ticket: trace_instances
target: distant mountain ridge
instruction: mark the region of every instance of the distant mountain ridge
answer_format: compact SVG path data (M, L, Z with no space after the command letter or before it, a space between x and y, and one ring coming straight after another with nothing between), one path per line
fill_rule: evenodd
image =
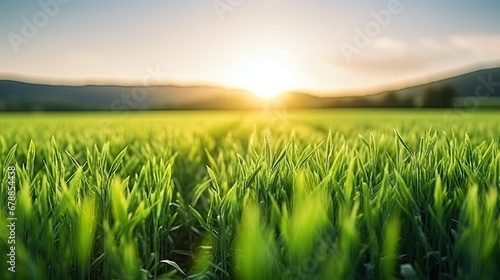
M141 87L127 86L69 86L33 84L21 82L0 80L0 110L7 111L40 111L47 110L51 111L82 110L112 111L117 110L143 110L166 109L188 109L199 104L210 103L213 98L229 97L233 95L246 96L251 95L243 90L204 86L188 86L184 87L178 86Z
M147 87L90 85L86 86L73 86L34 84L9 80L0 80L0 111L83 111L87 110L96 111L132 110L233 109L248 109L259 108L263 102L246 90L208 86L169 86ZM400 99L402 106L410 107L427 88L441 88L445 86L451 86L455 91L457 97L467 97L500 98L500 66L499 68L485 69L467 73L452 77L415 86L363 96L325 97L318 97L306 92L290 92L282 95L274 101L281 106L291 108L365 107L386 107L391 104L388 100L392 98Z
M398 90L402 94L414 95L419 94L428 87L439 88L448 85L454 88L458 96L462 97L475 96L477 88L481 86L480 93L488 92L491 97L500 97L500 67L496 68L484 69L466 73L456 76L422 84Z

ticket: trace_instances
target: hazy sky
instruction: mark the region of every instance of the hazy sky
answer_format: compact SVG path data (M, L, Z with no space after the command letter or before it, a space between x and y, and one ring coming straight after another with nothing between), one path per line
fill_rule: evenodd
M321 91L365 88L409 80L456 67L500 58L500 0L487 1L383 0L346 1L334 0L76 0L46 0L36 1L2 0L0 4L0 73L11 73L63 81L93 82L114 79L139 82L153 68L169 73L163 77L165 83L213 83L261 90L265 87L280 90L292 88L317 90Z

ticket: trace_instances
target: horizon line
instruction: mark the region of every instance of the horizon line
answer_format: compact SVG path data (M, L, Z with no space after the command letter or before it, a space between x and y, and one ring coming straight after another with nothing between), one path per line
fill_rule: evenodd
M424 86L434 82L441 81L480 71L489 70L500 68L500 59L498 60L479 61L435 71L406 79L399 82L389 82L369 87L345 89L318 90L301 88L286 90L281 94L292 93L300 93L312 95L320 97L338 97L361 96L374 95L390 91L396 91L418 86ZM106 87L143 87L147 88L158 87L195 88L204 87L238 91L252 93L251 90L236 86L214 82L198 81L194 80L189 82L183 81L174 81L153 85L144 85L139 79L131 81L130 79L104 78L91 78L76 80L63 78L59 79L51 77L44 77L40 75L28 75L20 73L10 72L4 72L0 74L0 81L7 81L16 82L34 85L57 86L78 87L89 87L93 86Z

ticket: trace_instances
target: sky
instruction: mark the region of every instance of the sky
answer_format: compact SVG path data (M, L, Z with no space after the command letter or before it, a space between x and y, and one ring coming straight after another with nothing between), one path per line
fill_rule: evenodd
M154 77L166 84L214 84L248 89L263 95L289 90L309 90L322 94L345 91L359 91L415 81L440 73L500 65L500 1L374 0L171 0L1 0L0 5L0 78L13 78L62 84L139 83L154 71L162 74Z

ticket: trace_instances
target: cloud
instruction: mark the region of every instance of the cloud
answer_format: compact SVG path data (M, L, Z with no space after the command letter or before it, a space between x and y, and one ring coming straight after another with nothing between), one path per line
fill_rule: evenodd
M370 45L363 49L351 59L350 63L341 55L335 59L334 63L350 73L358 73L369 74L371 77L382 78L386 77L423 75L434 72L437 70L446 69L482 61L494 60L500 58L500 34L457 34L439 38L425 37L418 38L411 40L403 40L395 38L383 37L373 39Z
M468 51L471 55L480 60L495 58L500 58L500 34L463 34L459 35L451 35L448 39L452 46Z
M424 71L428 68L436 66L438 61L442 62L450 59L450 49L441 46L437 47L438 43L427 40L423 43L427 46L422 46L420 42L410 42L388 37L381 37L373 40L369 46L363 49L349 62L342 57L335 64L341 64L346 71L354 73L366 73L373 77L396 76Z
M391 51L403 51L407 49L408 48L408 44L406 42L399 40L387 37L382 37L377 39L372 42L371 47L375 49Z
M449 50L449 46L446 41L428 37L417 38L417 45L422 48L428 51L437 52L444 52L448 50Z

